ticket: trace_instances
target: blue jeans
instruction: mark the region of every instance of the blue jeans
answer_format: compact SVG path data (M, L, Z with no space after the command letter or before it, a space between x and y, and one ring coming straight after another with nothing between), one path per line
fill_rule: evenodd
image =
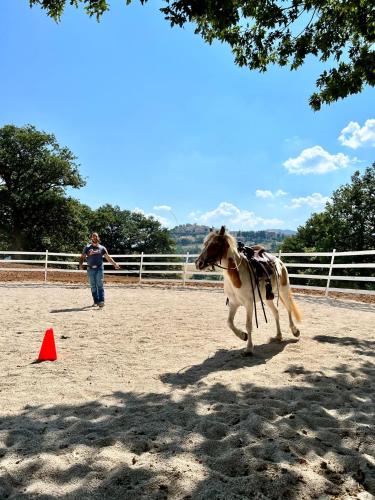
M103 274L103 267L99 267L97 268L88 268L87 271L92 294L94 303L98 304L100 302L104 302L104 297Z

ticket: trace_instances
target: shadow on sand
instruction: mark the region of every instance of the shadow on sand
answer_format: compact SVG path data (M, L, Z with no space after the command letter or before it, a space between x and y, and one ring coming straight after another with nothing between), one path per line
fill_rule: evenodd
M170 497L188 500L292 499L325 497L332 498L356 497L359 491L375 494L374 439L374 404L370 399L375 383L375 370L372 364L365 362L354 370L346 365L337 366L333 377L305 371L303 366L290 366L283 372L294 381L282 388L262 387L249 383L236 392L220 384L214 384L201 390L195 386L176 399L172 393L137 393L121 391L81 404L52 404L47 407L27 406L17 415L1 416L0 475L0 498L52 498L65 487L64 500L133 499L166 499ZM264 349L258 360L233 356L222 350L212 359L190 369L189 375L166 376L169 383L190 382L218 369L218 365L227 364L226 370L267 361L284 347L271 345Z
M100 308L90 305L91 306L86 306L79 308L72 308L56 309L50 310L50 313L71 313L84 311L89 310L99 310Z
M272 342L265 344L256 346L256 355L248 356L243 356L243 350L228 350L220 349L211 357L207 358L203 363L187 367L176 373L166 373L160 377L162 382L173 385L183 387L194 384L211 373L218 371L233 371L243 367L252 367L266 363L283 351L288 344L298 343L298 339L289 339L278 342Z

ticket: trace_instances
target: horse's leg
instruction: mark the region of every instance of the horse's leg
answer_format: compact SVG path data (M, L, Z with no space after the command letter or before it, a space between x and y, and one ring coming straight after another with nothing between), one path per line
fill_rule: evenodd
M252 303L251 303L246 306L246 318L247 340L247 345L244 351L245 356L246 355L252 355L254 350L254 347L252 341L252 325L253 307Z
M234 318L239 306L239 304L229 301L229 313L227 323L228 327L234 332L236 336L240 338L241 340L246 341L248 337L246 332L239 330L234 324Z
M273 299L269 300L265 300L268 306L271 310L275 320L276 324L276 328L277 332L276 333L276 337L272 337L272 340L279 341L283 340L282 339L282 335L280 327L279 312L273 301Z
M284 305L287 310L289 319L289 326L293 335L296 337L300 337L300 331L296 326L294 323L292 316L292 311L294 306L292 297L291 297L289 285L285 285L280 287L280 294L282 301Z

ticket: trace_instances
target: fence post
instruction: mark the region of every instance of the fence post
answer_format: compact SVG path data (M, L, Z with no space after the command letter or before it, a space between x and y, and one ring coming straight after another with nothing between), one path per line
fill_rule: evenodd
M47 280L48 264L48 248L46 251L45 262L44 277L44 281L46 284Z
M184 265L183 278L183 287L185 287L186 281L186 277L187 267L189 259L189 252L187 252L185 261Z
M139 278L139 284L141 284L142 276L143 259L144 252L142 252L141 255L140 263Z
M332 254L330 265L329 272L327 280L326 288L325 292L325 296L328 297L329 289L329 288L332 272L333 267L335 252L337 250L333 249Z

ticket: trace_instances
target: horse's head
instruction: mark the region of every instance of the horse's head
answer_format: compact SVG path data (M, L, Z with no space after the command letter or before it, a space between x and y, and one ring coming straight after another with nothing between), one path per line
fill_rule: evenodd
M195 264L197 269L203 270L211 266L213 267L216 263L221 262L222 259L226 257L229 246L227 235L225 233L225 228L223 225L219 231L211 231L206 238L204 242L204 246L202 251L198 258L196 259Z

